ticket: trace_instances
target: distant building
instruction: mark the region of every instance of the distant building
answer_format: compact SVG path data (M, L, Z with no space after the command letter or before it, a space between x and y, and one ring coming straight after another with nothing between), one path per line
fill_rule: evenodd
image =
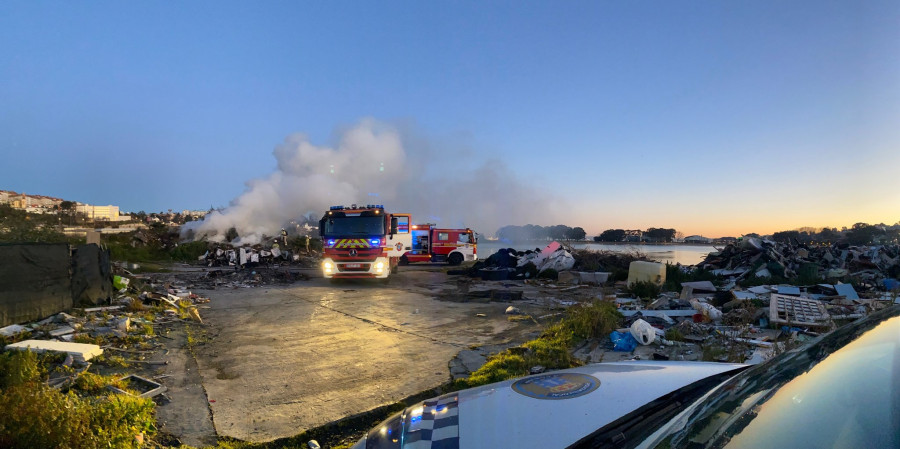
M625 230L625 242L641 242L643 235L643 231L639 230Z
M183 210L181 213L182 216L190 216L195 219L204 217L210 212L206 210Z
M28 196L24 194L14 194L9 196L9 203L11 207L18 209L26 209L29 203Z
M693 235L691 236L685 237L684 242L687 243L711 243L712 239L698 235Z
M40 195L28 195L24 193L19 193L12 191L4 191L0 190L0 204L9 204L12 208L23 209L29 212L38 213L47 213L46 211L50 209L54 209L64 200L57 198Z
M96 206L79 203L75 207L75 212L83 214L87 219L94 220L101 220L118 221L120 220L119 211L119 207L110 205L104 206ZM131 219L129 216L124 216L125 220Z

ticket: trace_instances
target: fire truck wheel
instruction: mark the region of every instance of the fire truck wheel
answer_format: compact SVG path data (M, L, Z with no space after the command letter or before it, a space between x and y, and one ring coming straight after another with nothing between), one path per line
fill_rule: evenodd
M458 253L451 253L448 257L448 261L449 265L458 265L462 263L463 259L463 258L462 254Z
M409 261L406 255L404 255L400 257L399 261L399 265L404 266L408 265L409 263Z

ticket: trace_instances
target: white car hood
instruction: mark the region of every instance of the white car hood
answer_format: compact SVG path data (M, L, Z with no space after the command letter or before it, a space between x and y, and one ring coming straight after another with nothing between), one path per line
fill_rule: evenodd
M566 447L594 431L657 398L701 379L737 368L743 365L714 363L634 361L596 364L523 378L459 392L459 439L461 448L488 447ZM591 380L588 376L600 381L595 390ZM561 384L556 394L553 389L553 384Z
M447 448L491 448L510 447L561 448L569 446L602 427L658 398L702 379L745 366L738 364L660 361L632 361L628 362L601 363L525 377L460 391L429 400L407 409L403 414L402 427L396 427L403 437L391 437L396 442L390 446L410 449Z

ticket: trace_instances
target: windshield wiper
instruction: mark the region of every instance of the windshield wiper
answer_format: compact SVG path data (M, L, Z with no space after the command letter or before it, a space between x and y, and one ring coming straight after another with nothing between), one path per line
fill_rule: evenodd
M711 389L748 367L742 367L714 375L698 381L660 397L649 403L588 435L568 447L568 449L607 448L626 448L635 446L657 430L657 428L675 416L687 405L699 398Z

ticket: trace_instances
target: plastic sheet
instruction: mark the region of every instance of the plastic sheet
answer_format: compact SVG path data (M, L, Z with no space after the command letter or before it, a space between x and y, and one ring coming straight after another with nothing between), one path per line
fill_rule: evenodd
M613 351L627 352L631 352L637 347L638 343L630 333L622 333L614 330L610 335L610 339L614 345Z

